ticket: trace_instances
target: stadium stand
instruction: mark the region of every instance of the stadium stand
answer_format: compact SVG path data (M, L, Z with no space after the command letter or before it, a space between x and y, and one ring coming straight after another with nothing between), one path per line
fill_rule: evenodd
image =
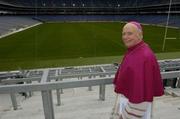
M127 21L136 20L142 23L150 24L154 24L165 25L166 23L167 17L167 13L169 9L169 0L138 0L134 1L130 0L120 0L122 1L116 0L50 0L52 1L46 0L1 0L0 4L0 8L1 8L0 14L5 15L23 15L21 14L29 15L34 19L45 22L52 21ZM180 1L178 0L172 0L171 13L170 17L169 26L173 26L178 27L180 26L179 19L180 21Z
M72 118L77 119L109 119L112 107L115 97L113 90L114 89L113 85L107 85L113 82L107 82L107 78L108 80L112 79L117 69L117 66L110 64L105 64L103 65L91 65L87 66L65 67L56 68L40 69L28 70L23 72L21 71L8 72L0 73L3 79L0 85L0 102L4 102L0 107L0 115L1 119L13 119L14 117L18 118L29 119L30 117L34 119L43 119L43 108L47 108L48 107L44 106L49 104L49 102L45 103L44 99L42 104L43 94L36 92L41 88L46 89L44 88L54 89L62 87L66 87L60 91L52 92L52 97L58 97L51 100L51 101L56 103L57 106L53 106L54 108L55 117L57 118L68 119ZM166 95L160 97L154 98L153 111L152 119L179 119L180 115L179 111L180 107L179 103L180 101L180 90L179 86L176 88L166 88ZM160 60L159 63L163 79L171 80L170 76L171 77L179 77L180 65L180 59L176 59L172 60ZM30 92L27 92L28 96L27 98L23 97L18 94L14 94L16 100L16 104L14 109L18 111L13 111L10 105L11 100L6 94L2 94L9 91L13 93L14 90L31 90L36 91L29 96ZM17 86L22 88L15 87L15 85L11 85L21 81L28 83L32 85L22 84ZM49 113L46 109L45 109L44 111L46 119ZM92 85L91 90L87 90L87 86ZM101 86L106 85L106 93L105 92L105 86L104 88L104 92ZM20 78L14 77L15 75L24 76ZM95 86L95 80L98 82L99 86ZM49 111L53 111L53 108L49 107L48 110ZM46 76L47 81L45 84L44 76ZM97 100L97 95L99 92L99 100ZM35 88L30 88L29 86L33 86ZM101 79L102 85L99 84ZM64 85L59 86L62 82ZM76 88L70 88L74 86ZM102 97L103 92L105 93ZM88 83L83 83L87 81ZM5 85L8 87L3 87ZM107 96L105 100L105 95ZM55 105L54 103L51 105ZM4 78L6 76L8 77ZM179 84L179 78L178 81ZM54 119L54 117L51 118Z
M53 97L54 105L55 119L105 119L109 119L115 97L113 91L113 86L107 86L106 89L106 100L104 101L99 101L97 98L98 90L99 92L98 87L92 87L93 91L89 91L85 88L65 89L63 94L61 94L62 98L62 105L57 107L56 102L56 93L54 92L52 93ZM18 94L17 95L17 100L19 105L21 105L19 110L14 111L8 108L7 107L7 106L11 107L10 104L10 100L8 100L9 95L2 95L1 93L0 101L3 102L0 114L1 119L15 119L13 118L20 119L44 119L44 118L41 99L41 93L39 92L33 92L33 96L30 98L24 99L26 98L22 97ZM153 115L152 119L179 119L180 115L179 111L180 103L180 97L174 97L170 95L164 95L164 96L157 98L155 98L153 108ZM4 96L4 100L3 101L3 96Z
M141 6L145 6L161 4L168 4L169 2L169 0L138 0L134 2L133 2L130 0L120 0L122 1L116 0L50 0L52 1L46 0L28 0L30 1L24 0L1 0L4 2L13 5L18 6L35 7L35 6L40 7L118 7L118 3L121 7L127 7L131 6L132 7ZM173 3L177 3L179 2L178 0L174 0Z
M50 22L54 21L55 22L60 21L64 22L69 21L125 21L123 22L135 20L145 24L165 25L166 25L167 17L167 15L41 15L39 16L35 16L34 19L35 19L46 22ZM171 17L170 15L169 26L180 27L180 21L179 23L180 17L180 16L172 15Z
M35 20L34 21L31 17L15 16L17 17L9 16L2 16L0 19L0 36L5 34L17 31L17 30L25 28L39 23L39 21Z
M12 14L12 13L17 14L32 14L36 12L40 14L50 14L54 13L59 14L87 14L91 13L96 14L110 14L108 13L115 14L133 13L150 12L155 13L160 12L164 12L168 10L169 0L156 0L158 1L152 0L138 0L134 1L130 0L124 0L120 1L116 0L50 0L52 1L46 0L28 0L30 1L22 0L1 0L0 5L1 9L6 11ZM180 2L177 0L173 0L172 5L172 11L177 11L179 8ZM7 7L11 5L11 8Z

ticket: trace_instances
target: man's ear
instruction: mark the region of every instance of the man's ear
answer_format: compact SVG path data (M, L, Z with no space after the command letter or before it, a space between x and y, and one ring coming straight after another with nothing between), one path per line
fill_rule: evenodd
M143 35L142 31L139 31L138 34L138 38L142 40L143 39Z
M140 38L142 41L143 37L142 32L140 35Z

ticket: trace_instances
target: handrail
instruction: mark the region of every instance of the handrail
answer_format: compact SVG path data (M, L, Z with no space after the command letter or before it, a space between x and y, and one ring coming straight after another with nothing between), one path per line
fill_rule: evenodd
M112 82L113 78L96 78L94 79L81 80L71 81L62 81L50 82L46 82L34 84L23 84L5 85L0 86L0 94L3 93L14 93L21 92L36 91L49 90L53 90L61 88L65 89L66 88L71 88L82 87L93 86L103 84L112 84ZM180 77L180 71L171 71L167 72L161 72L162 78L164 79ZM59 76L54 76L54 78L59 78Z
M48 71L45 71L41 79L41 82L36 84L22 84L4 85L0 86L0 94L7 93L9 93L11 96L12 103L14 108L14 110L18 109L16 99L14 94L20 92L26 92L37 91L41 91L43 106L44 111L45 119L53 119L55 118L54 113L52 95L52 90L57 90L57 101L59 105L60 103L60 98L59 89L73 88L82 87L95 86L99 85L99 96L100 100L105 100L105 85L112 84L113 78L113 77L96 78L92 79L83 80L69 81L61 81L51 82L47 82L49 77L48 76ZM161 75L163 79L171 78L175 78L180 77L180 71L171 71L167 72L161 72ZM54 78L59 78L59 76L55 76Z

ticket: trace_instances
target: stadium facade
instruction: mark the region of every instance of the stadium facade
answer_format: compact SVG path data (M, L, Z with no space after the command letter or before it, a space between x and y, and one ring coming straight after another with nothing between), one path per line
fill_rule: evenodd
M169 0L135 0L137 1L129 0L27 0L1 0L0 5L1 10L0 13L3 14L16 14L14 15L21 14L61 14L65 15L70 14L70 15L79 14L84 14L88 15L97 14L144 14L166 14L169 9ZM180 1L178 0L172 0L171 14L172 13L180 13Z

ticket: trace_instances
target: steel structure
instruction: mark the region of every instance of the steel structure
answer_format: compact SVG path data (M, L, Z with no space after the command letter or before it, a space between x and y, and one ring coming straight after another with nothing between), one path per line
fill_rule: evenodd
M57 102L59 106L61 104L60 95L63 89L71 88L84 87L89 87L89 90L91 90L91 86L99 86L99 99L101 100L105 100L105 86L111 84L112 84L113 78L118 66L118 63L117 65L111 64L106 64L104 65L95 65L83 66L73 67L55 68L39 69L22 71L2 72L0 74L1 83L0 88L0 94L6 93L11 95L12 105L13 103L14 110L18 109L16 98L15 94L19 92L29 92L29 95L32 96L32 92L35 91L40 91L42 96L43 107L44 111L45 119L54 119L54 112L52 96L52 91L56 89L57 95ZM167 79L178 78L179 81L180 73L180 59L176 59L174 60L163 60L159 61L160 68L161 70L161 74L163 79ZM18 84L16 83L21 83L22 82L25 84Z

